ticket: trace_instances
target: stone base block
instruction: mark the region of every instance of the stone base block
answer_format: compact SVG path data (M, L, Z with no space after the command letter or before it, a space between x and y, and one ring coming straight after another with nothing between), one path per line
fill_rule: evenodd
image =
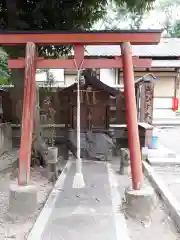
M11 186L10 184L10 189L9 206L8 213L9 217L13 218L26 217L30 216L34 214L37 208L37 190L36 186L31 185L25 186L20 186L17 184L12 184Z
M121 175L126 175L131 173L131 169L130 166L120 166L120 169L118 173Z
M128 215L133 218L144 219L145 219L150 216L156 204L156 196L154 191L153 188L146 186L145 186L140 190L132 190L131 188L127 188L125 191L126 205L126 210Z
M49 181L54 182L58 179L59 173L59 168L58 163L49 163L48 166L48 177Z

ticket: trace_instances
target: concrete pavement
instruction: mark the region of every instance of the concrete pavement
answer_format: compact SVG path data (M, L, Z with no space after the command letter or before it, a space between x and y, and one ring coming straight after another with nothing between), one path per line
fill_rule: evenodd
M38 218L34 227L29 235L28 240L72 240L70 239L87 240L121 240L119 239L127 240L129 239L127 230L126 221L123 214L120 210L121 202L121 198L119 194L116 178L111 168L109 163L86 161L83 164L83 173L86 186L84 189L73 189L72 186L73 180L75 173L75 162L68 162L68 165L63 173L58 180L54 190L54 196L52 195Z
M129 235L123 213L120 211L121 201L117 181L110 164L103 162L84 161L83 166L83 173L86 184L85 189L73 189L72 186L73 178L75 174L75 162L69 161L64 169L55 186L44 208L38 218L32 230L29 235L28 240L69 240L73 239L84 240L84 239L89 240L95 239L96 240L118 240L122 239L124 240L129 239ZM164 178L167 180L166 184L168 185L168 177L175 180L173 187L176 190L172 193L176 195L177 189L177 181L175 177L172 178L172 174L178 176L178 174L173 173L170 171L168 176L166 174L166 168L163 169ZM168 154L173 152L164 147L154 151L154 155L156 157L158 150L163 159L164 154L166 155L166 159L168 159ZM170 188L170 190L170 197L172 192ZM159 172L156 173L160 176ZM121 185L123 184L121 180Z
M175 119L169 118L171 119L157 119L153 120L153 125L156 126L178 126L176 127L180 126L180 119L178 118L179 119Z
M158 135L159 140L158 149L148 149L148 162L152 165L160 165L180 165L180 127L162 127L162 125L160 129L160 126L157 131L156 131Z
M167 128L169 127L165 128L161 128L159 132L159 139L162 145L175 153L177 154L175 155L180 155L180 127L174 126L176 127Z
M170 128L161 129L158 134L160 144L159 149L150 151L154 152L154 156L148 157L148 162L153 167L151 167L145 162L143 163L144 169L145 174L154 187L162 198L166 206L168 211L175 223L179 230L180 228L180 198L179 187L180 182L179 178L180 174L180 128L176 127ZM156 152L160 151L163 155L164 152L164 157L158 158ZM174 157L167 158L169 157L167 155L168 151L171 156L174 154Z

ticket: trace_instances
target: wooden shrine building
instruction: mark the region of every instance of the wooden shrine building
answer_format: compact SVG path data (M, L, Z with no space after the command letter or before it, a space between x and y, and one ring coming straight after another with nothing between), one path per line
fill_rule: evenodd
M80 96L81 108L80 112L81 120L81 131L95 130L99 129L100 131L104 131L109 129L110 108L111 104L111 100L110 96L116 97L119 93L119 91L105 84L96 78L92 71L84 71L82 74L80 84ZM76 83L66 88L59 92L59 99L61 106L61 110L63 107L64 116L66 119L65 125L72 129L76 129L77 109L77 85Z

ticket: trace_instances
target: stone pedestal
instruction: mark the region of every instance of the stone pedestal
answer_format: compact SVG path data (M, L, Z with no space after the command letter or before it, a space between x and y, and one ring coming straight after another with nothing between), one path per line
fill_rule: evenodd
M145 147L141 149L142 156L142 160L145 161L148 159L148 149L149 148Z
M48 164L48 173L49 177L48 178L53 182L57 180L58 176L58 148L56 147L48 147L48 158L47 156Z
M24 217L26 218L34 214L37 208L37 190L36 186L32 185L22 186L17 185L19 184L11 184L10 187L10 192L9 205L8 214L11 218L15 219L17 218Z
M48 159L48 164L50 164L53 163L51 164L57 163L58 159L58 148L56 147L48 147L48 154L47 161Z
M130 165L130 161L129 150L127 149L119 149L120 155L120 165L119 174L123 175L124 174L130 174L131 170Z
M140 190L132 190L131 188L127 188L125 191L126 205L127 209L126 210L129 216L133 218L144 219L145 219L150 216L152 211L154 208L156 204L156 196L154 191L151 187L145 186Z

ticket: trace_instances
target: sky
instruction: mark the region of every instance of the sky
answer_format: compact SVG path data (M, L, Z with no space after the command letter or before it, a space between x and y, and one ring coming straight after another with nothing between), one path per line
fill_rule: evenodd
M145 19L144 23L142 27L145 28L162 28L163 26L163 22L165 21L166 17L166 13L157 8L151 11L147 15ZM175 6L171 8L172 12L172 21L174 22L176 20L180 20L180 3L179 6Z

